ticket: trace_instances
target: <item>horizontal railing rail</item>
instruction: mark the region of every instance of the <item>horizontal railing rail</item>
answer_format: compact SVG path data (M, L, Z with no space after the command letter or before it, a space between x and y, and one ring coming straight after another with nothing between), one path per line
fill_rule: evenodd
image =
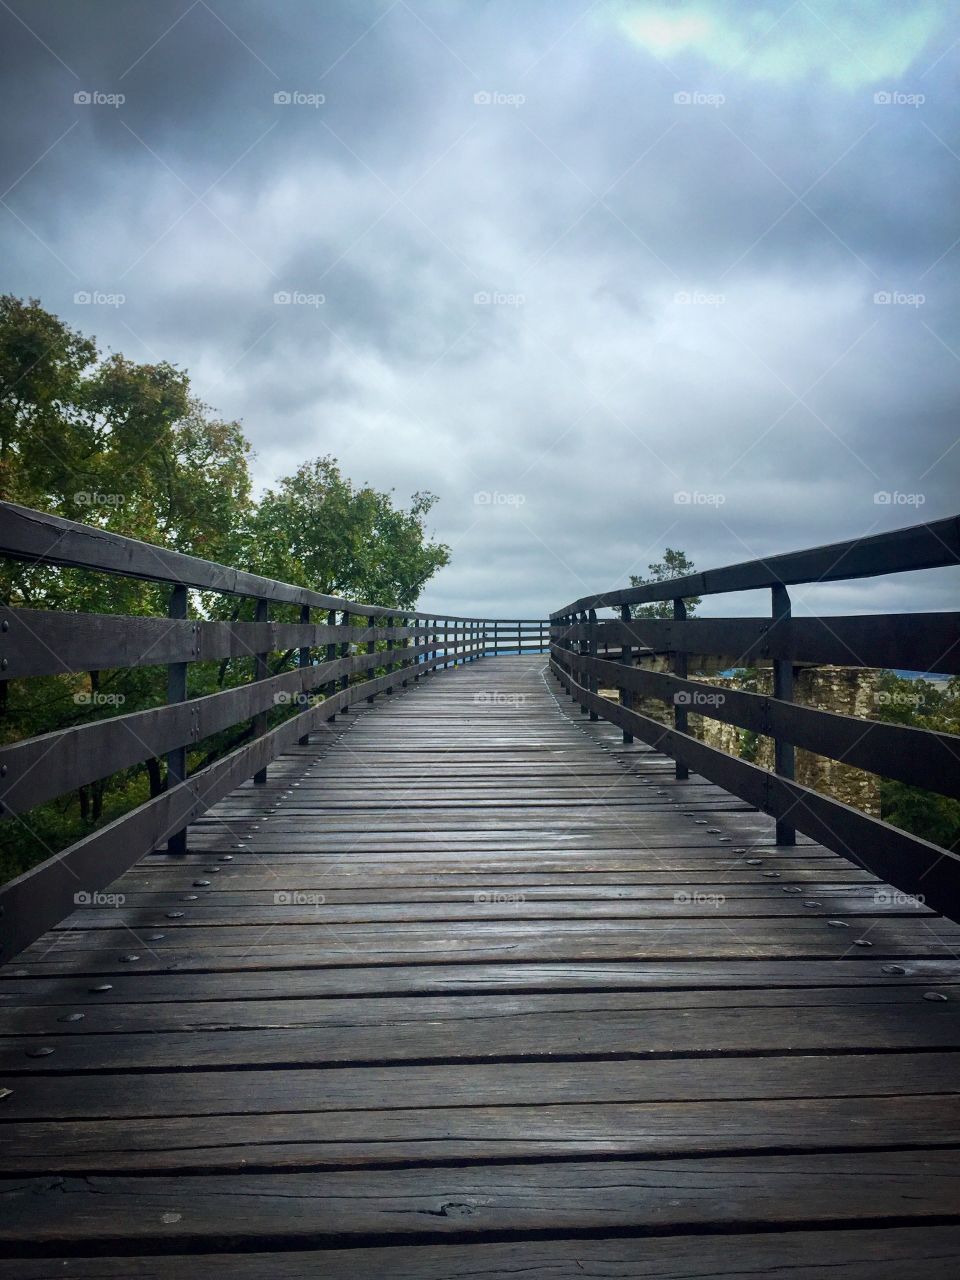
M160 792L0 888L0 934L3 959L20 950L72 911L78 896L102 889L146 853L165 846L172 855L185 853L187 825L247 779L263 785L271 760L362 701L367 703L436 671L496 654L546 652L549 647L549 620L460 617L358 602L257 575L9 503L0 503L0 558L32 565L132 578L169 587L167 616L132 616L36 609L8 602L0 608L0 681L165 667L166 703L123 713L99 716L0 746L0 819L20 821L34 808L145 762L166 759L166 782ZM253 680L189 697L188 672L198 662L250 659ZM255 621L188 617L188 592L249 597L255 602ZM188 752L220 732L248 724L252 739L188 773ZM298 621L270 620L271 606L296 606ZM269 657L279 652L297 665L270 672ZM278 711L289 717L269 728L268 714Z
M960 564L960 518L950 518L898 531L749 562L643 586L589 595L551 614L551 672L587 715L619 725L627 744L637 738L673 757L681 781L693 770L775 818L777 844L792 845L798 830L948 915L960 918L960 856L795 781L795 750L799 748L883 777L956 799L960 797L960 735L802 706L793 697L797 668L820 665L932 672L943 676L960 674L960 612L944 612L793 618L787 586L829 582ZM709 745L689 732L690 711L773 740L773 771ZM692 597L760 588L771 590L771 615L765 618L688 618L685 602ZM772 666L772 695L716 683L718 669ZM636 709L638 696L673 707L672 726ZM633 617L635 605L669 601L673 619ZM613 607L620 617L600 620L597 610ZM601 687L617 691L618 702L600 694Z

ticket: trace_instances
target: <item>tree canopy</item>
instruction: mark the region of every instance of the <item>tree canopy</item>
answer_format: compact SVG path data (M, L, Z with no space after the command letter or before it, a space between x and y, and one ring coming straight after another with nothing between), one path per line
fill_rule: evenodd
M664 582L696 572L694 563L688 557L684 551L667 547L662 561L648 564L649 576L630 575L631 586L635 587ZM673 601L667 600L632 606L632 616L638 618L669 619L673 617ZM701 596L685 598L687 616L692 615L701 602Z
M187 373L169 363L139 364L120 354L101 354L95 342L43 308L39 301L0 298L0 498L210 560L368 603L412 610L424 585L449 559L449 548L429 536L425 523L436 499L430 492L415 492L406 506L368 484L355 486L330 455L308 461L255 498L250 470L251 447L239 423L224 420L192 393ZM165 701L166 670L159 666L42 677L0 683L0 742L22 739L101 716L142 709ZM0 874L14 874L166 786L162 761L152 760L39 809L0 832ZM166 612L168 588L131 578L0 560L0 599L4 604L88 613L161 614ZM252 658L239 658L217 663L193 663L188 674L190 697L250 679ZM254 601L191 592L191 610L196 616L251 618ZM249 725L195 745L190 764L198 768L235 746L253 729ZM270 668L277 672L296 660L294 651L271 655ZM276 620L296 620L294 606L275 607Z

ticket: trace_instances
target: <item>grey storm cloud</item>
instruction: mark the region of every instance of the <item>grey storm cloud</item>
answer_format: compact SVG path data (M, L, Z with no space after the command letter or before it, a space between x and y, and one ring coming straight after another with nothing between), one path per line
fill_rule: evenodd
M240 418L257 451L257 479L266 484L307 457L333 452L354 480L440 494L435 530L453 546L452 564L429 586L424 605L457 612L535 615L643 570L672 544L706 567L950 514L956 505L957 421L958 107L954 96L960 24L944 5L840 0L766 6L743 3L343 3L159 0L11 0L0 7L0 99L8 122L2 155L4 290L35 297L110 348L142 360L170 359L189 370L198 394L227 416ZM949 577L933 573L898 582L801 592L798 608L941 607L949 597ZM118 307L74 303L82 290L124 295ZM877 505L878 491L912 499Z

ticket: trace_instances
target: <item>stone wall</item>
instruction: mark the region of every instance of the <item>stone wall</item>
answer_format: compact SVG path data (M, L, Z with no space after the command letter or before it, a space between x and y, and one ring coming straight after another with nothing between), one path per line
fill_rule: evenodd
M795 679L794 700L804 706L866 719L875 719L880 672L870 669L832 666L798 667ZM880 816L879 780L877 776L805 750L796 752L796 778L800 783L876 817ZM732 725L690 712L688 720L689 733L709 745L768 769L773 769L773 740L746 732ZM756 670L754 678L747 681L734 677L690 675L712 685L772 694L772 668L768 666ZM637 710L664 724L672 724L672 707L658 700L637 699ZM642 663L652 669L667 670L667 662L661 658Z

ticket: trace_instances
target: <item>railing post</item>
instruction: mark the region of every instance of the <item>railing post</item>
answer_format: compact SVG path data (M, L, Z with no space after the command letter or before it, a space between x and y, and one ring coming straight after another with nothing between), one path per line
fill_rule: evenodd
M392 651L394 647L394 641L392 636L388 636L386 643L387 647L388 659L386 663L386 673L392 675L394 666L392 658ZM392 615L387 615L386 624L388 631L392 631L394 623L394 619ZM389 695L394 692L392 684L387 687L386 692Z
M335 661L337 656L337 646L335 641L327 643L325 654L326 659L329 663ZM336 679L332 679L326 683L324 690L325 695L328 699L336 693ZM331 627L336 625L337 612L334 608L328 611L328 623ZM327 717L327 721L331 722L335 721L336 713Z
M184 702L187 696L187 662L169 664L167 671L167 704ZM187 747L183 744L167 753L167 788L171 789L186 779L187 772L186 763ZM187 618L188 591L185 585L176 585L171 590L168 609L168 618L181 620ZM185 828L168 835L167 852L173 855L182 855L186 853L186 842L187 832Z
M688 672L687 653L676 650L673 654L672 669L674 675L686 679ZM688 726L687 709L685 705L680 705L675 702L674 709L674 726L677 732L686 733ZM676 622L682 622L688 616L683 598L674 598L673 603L673 617ZM677 760L675 768L675 777L679 780L686 780L689 775L687 766Z
M340 646L340 654L341 658L350 658L351 641L348 639L342 642ZM348 669L341 678L341 691L348 691L350 686L351 673ZM343 611L341 617L341 622L344 627L351 627L351 614L347 611ZM341 715L346 714L349 710L349 705L344 705L340 710Z
M791 659L773 659L773 698L792 702L794 694L794 666ZM795 776L795 750L794 745L774 737L774 767L776 775L792 781ZM786 587L781 584L774 584L771 589L772 599L772 615L775 625L787 621L791 618L791 601ZM776 845L792 846L796 844L796 828L786 821L776 820Z
M376 649L376 642L372 640L368 640L366 644L366 651L368 655L374 653ZM375 675L375 667L371 666L366 668L366 680L372 680ZM367 626L373 628L375 616L371 614L366 616ZM367 704L373 704L375 695L371 694L366 697Z
M311 650L309 646L301 646L299 650L299 660L298 664L301 669L311 666ZM310 621L310 606L302 605L300 611L300 623L309 625ZM309 745L309 733L302 736L298 739L299 745ZM302 709L305 704L305 700L301 699L300 705Z
M588 611L591 630L588 646L590 656L596 658L599 652L596 610L592 608ZM599 689L599 680L595 671L590 671L588 679L588 687L590 692L597 696ZM599 713L591 707L589 714L590 721L599 722Z
M268 666L269 650L256 653L254 663L254 680L258 681L266 679L268 675ZM253 734L254 738L262 737L267 732L268 716L267 711L261 711L254 717ZM260 623L266 623L269 619L269 601L260 597L256 603L255 622ZM254 774L253 781L255 785L264 785L267 780L267 767L265 766Z
M499 656L499 623L495 619L493 626L493 656Z
M578 650L581 655L589 654L589 635L588 638L579 640ZM586 612L582 611L579 616L580 625L585 628L588 620ZM585 687L587 684L587 678L582 671L580 673L578 682ZM584 703L580 703L580 713L583 715L588 715L589 707Z
M632 647L628 633L622 640L621 653L621 662L632 669L633 664ZM621 707L628 710L633 708L633 690L621 687L619 693ZM629 604L623 604L620 608L622 625L627 628L631 621L631 612ZM624 728L622 732L622 740L624 744L630 744L634 742L634 735L628 730Z

